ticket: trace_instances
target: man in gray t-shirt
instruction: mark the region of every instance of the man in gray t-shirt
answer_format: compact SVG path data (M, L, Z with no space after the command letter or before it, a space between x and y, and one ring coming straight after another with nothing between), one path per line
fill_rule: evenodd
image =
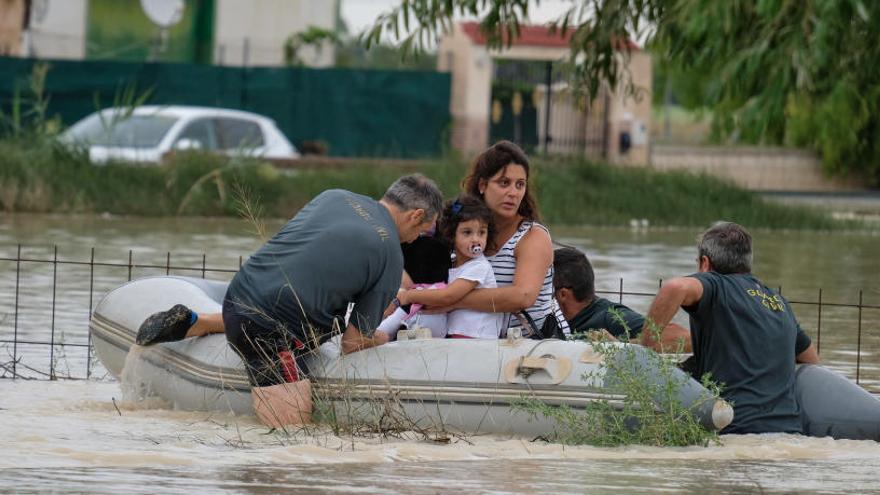
M329 338L334 329L342 330L348 303L354 303L350 323L366 336L370 336L380 323L383 311L395 296L400 286L403 260L397 228L389 210L373 199L347 191L337 189L323 192L310 202L271 239L245 262L230 284L225 298L234 304L234 311L253 320L261 328L268 332L280 330L310 347L315 347Z
M224 301L222 314L196 314L182 305L151 315L140 327L136 341L144 345L225 331L229 344L242 356L252 387L254 410L262 422L272 427L307 422L311 416L311 386L303 357L336 333L342 333L341 346L343 354L383 344L388 341L388 335L376 331L384 310L394 298L400 285L403 269L402 243L411 242L433 226L442 205L442 194L433 181L419 174L399 178L379 201L344 190L329 190L317 196L242 265L230 284ZM344 317L349 303L355 305L347 325Z
M647 318L658 325L667 324L678 309L682 308L690 314L692 343L697 376L709 373L712 380L722 385L722 397L733 404L734 420L721 433L752 433L775 432L802 433L802 423L794 392L796 363L819 363L818 355L808 336L802 331L787 301L751 274L752 247L750 234L742 227L734 223L720 222L705 232L699 241L699 273L690 276L671 279L664 283L651 306ZM652 332L642 332L643 345L654 344Z

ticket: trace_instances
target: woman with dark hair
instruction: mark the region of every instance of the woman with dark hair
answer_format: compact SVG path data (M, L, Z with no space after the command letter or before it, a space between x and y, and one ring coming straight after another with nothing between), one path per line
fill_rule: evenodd
M536 201L529 186L530 171L528 158L521 148L509 141L500 141L477 156L468 174L462 181L462 191L480 198L492 212L494 231L486 255L493 267L498 288L474 290L456 304L454 308L467 308L480 311L509 313L517 317L510 319L507 329L521 329L523 336L534 337L548 316L552 316L553 247L548 229L539 223L540 217Z

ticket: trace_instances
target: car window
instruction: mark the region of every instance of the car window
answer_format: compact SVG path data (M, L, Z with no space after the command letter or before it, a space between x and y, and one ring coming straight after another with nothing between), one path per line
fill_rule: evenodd
M215 119L218 145L220 149L228 150L242 148L256 148L264 145L264 140L262 132L257 123L247 120L227 118Z
M99 115L95 114L74 125L68 132L68 137L75 142L92 145L115 147L149 148L157 146L173 125L177 121L177 117L162 115L136 115L114 118L112 114Z
M210 119L199 119L187 125L177 138L177 142L183 139L188 139L197 142L200 150L213 150L217 148L216 141L214 134L213 121Z

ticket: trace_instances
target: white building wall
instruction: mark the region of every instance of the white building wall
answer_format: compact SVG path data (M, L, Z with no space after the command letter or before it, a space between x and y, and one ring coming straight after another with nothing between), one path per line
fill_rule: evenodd
M451 88L450 111L453 121L451 141L453 148L468 152L477 152L487 147L489 136L489 124L491 101L491 82L493 70L493 62L485 47L471 43L459 24L455 24L453 34L442 38L438 47L438 70L451 73Z
M568 47L553 47L518 45L490 51L482 44L474 43L464 31L459 23L451 32L441 39L438 50L438 70L451 70L452 84L450 110L453 120L452 147L467 152L477 151L488 144L491 109L491 92L493 73L493 58L539 61L564 61L569 55ZM650 88L652 79L650 54L635 50L630 61L629 69L635 84L648 90L638 102L618 88L611 92L607 109L604 101L593 103L608 111L608 160L618 163L644 165L648 163L650 146L647 124L650 120L651 102ZM557 139L547 149L551 152L571 152L571 146L565 142L586 141L587 152L598 151L599 143L594 143L605 131L603 121L595 119L602 113L586 115L581 105L577 104L572 97L562 94L551 109L550 136ZM543 97L536 104L540 116L538 127L541 143L546 133L544 119L546 104ZM628 132L632 146L627 153L621 154L619 146L620 135ZM539 93L545 94L546 89L539 86Z
M29 57L69 59L81 59L85 57L85 38L87 15L87 0L33 0L29 31L25 33L21 56Z
M276 66L284 63L283 48L286 40L290 35L314 26L330 30L335 29L337 0L218 0L216 5L214 62L220 65ZM318 51L309 47L303 48L299 54L308 66L321 67L333 66L335 59L335 50L331 44L327 43Z
M215 7L214 52L215 63L225 65L260 65L275 66L283 64L283 46L288 36L312 26L333 30L336 24L337 0L217 0ZM20 55L44 58L85 59L85 49L88 9L88 0L33 0L30 30L24 34ZM328 43L319 50L308 47L302 49L300 55L307 65L318 67L333 66L335 59L335 49Z
M650 147L648 127L650 123L652 98L651 93L652 67L650 55L642 51L633 53L629 61L628 69L633 83L643 91L637 99L634 95L628 94L622 85L612 93L609 110L609 141L608 156L610 160L620 164L643 165L648 164L650 157ZM631 149L626 153L622 153L620 149L620 133L626 133L630 135ZM619 63L623 63L622 57L618 57Z

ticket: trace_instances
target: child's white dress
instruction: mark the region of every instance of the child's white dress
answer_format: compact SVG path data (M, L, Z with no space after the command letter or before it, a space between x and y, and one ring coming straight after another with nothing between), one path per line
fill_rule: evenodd
M392 339L396 338L398 328L403 323L410 329L418 327L430 328L433 338L442 338L450 334L472 338L497 339L507 322L507 313L482 312L469 309L459 309L443 314L424 314L419 310L422 305L414 306L408 313L400 307L382 322L378 329L388 334ZM469 260L460 266L449 270L448 285L458 279L463 279L476 282L475 288L496 288L497 284L491 264L482 254ZM423 287L430 290L434 287Z
M459 309L448 313L447 322L447 333L475 338L490 339L499 339L500 332L506 317L505 313L484 312L468 309ZM497 287L496 281L492 266L482 254L469 260L460 266L451 268L449 272L448 283L452 284L457 278L477 282L476 289Z

